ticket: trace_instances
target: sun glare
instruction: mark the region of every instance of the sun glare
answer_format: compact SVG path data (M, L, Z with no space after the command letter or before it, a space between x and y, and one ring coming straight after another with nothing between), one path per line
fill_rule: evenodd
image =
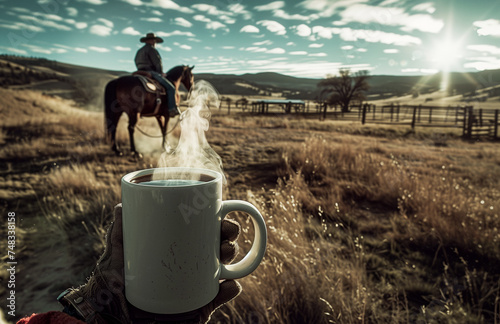
M441 89L442 90L448 89L449 73L455 70L461 69L459 65L463 57L463 41L459 38L455 38L448 34L444 39L438 39L428 52L428 60L432 68L442 72Z
M430 54L430 59L436 63L436 67L441 70L445 71L455 64L462 56L461 47L461 43L450 40L446 40L435 45Z

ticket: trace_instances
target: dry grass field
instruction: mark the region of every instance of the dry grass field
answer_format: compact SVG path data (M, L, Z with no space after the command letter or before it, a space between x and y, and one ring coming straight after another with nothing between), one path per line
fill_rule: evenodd
M207 137L214 150L221 156L228 181L223 198L248 200L260 208L268 227L268 248L264 261L252 275L239 280L244 290L237 299L221 308L213 317L213 323L500 323L500 152L498 143L462 141L459 130L397 128L386 126L362 126L357 122L307 120L285 115L255 116L222 110L213 114ZM113 206L120 202L120 178L127 172L156 166L160 152L160 140L146 137L137 132L137 147L146 156L141 160L115 157L103 141L104 123L102 114L72 107L72 102L48 97L36 92L0 89L0 178L1 216L15 211L17 220L16 256L18 261L16 280L16 312L17 316L60 309L54 298L66 288L84 283L103 249L104 229L111 219ZM244 251L248 248L253 229L246 216L232 214L243 226L240 245ZM138 126L151 133L158 133L154 120L142 119ZM0 272L0 296L5 302L7 272ZM126 123L121 120L118 140L127 147ZM0 251L6 251L6 226L0 227ZM180 133L177 128L171 135L171 144Z

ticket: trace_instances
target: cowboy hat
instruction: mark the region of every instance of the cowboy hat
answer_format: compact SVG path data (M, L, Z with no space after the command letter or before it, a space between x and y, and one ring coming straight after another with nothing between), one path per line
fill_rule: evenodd
M139 41L143 43L147 41L147 40L154 39L156 43L163 43L163 39L159 37L158 37L153 33L147 33L146 37L142 37Z

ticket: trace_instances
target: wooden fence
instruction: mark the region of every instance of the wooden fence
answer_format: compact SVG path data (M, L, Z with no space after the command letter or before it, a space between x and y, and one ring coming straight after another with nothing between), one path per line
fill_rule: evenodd
M356 107L352 107L351 112L356 112L362 124L369 123L407 124L414 128L418 126L423 127L453 127L462 128L464 138L472 139L485 138L493 140L499 140L499 113L500 109L475 109L471 106L461 107L449 107L413 105L396 105L392 104L378 107L371 104L364 104Z
M412 128L419 127L453 127L462 129L463 137L469 139L480 139L500 140L499 127L499 109L483 109L470 106L440 106L406 105L393 104L378 106L367 103L350 106L350 112L344 112L338 107L328 110L322 105L309 101L301 102L297 105L287 101L288 105L284 105L278 100L268 102L260 100L251 102L251 112L262 114L299 113L305 116L342 120L359 121L363 124L370 123L407 125Z

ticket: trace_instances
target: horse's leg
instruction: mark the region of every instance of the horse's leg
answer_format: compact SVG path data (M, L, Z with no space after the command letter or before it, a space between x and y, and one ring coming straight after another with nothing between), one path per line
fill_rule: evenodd
M135 148L134 135L135 126L137 122L138 118L138 116L137 114L132 112L128 114L129 118L129 123L128 128L130 143L131 154L134 155L138 155Z
M165 149L166 139L166 132L168 120L168 118L169 117L160 115L161 116L156 116L156 118L160 127L162 135L162 148Z
M105 113L106 135L106 139L111 142L112 148L116 155L121 156L122 154L118 147L116 143L116 133L118 122L123 111L122 111L117 99L116 94L116 87L117 83L115 79L114 81L109 82L105 90Z

